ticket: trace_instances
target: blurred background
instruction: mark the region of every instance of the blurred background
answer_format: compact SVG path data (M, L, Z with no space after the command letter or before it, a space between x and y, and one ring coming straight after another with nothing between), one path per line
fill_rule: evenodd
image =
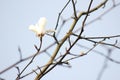
M18 47L22 48L21 49L23 58L25 58L29 56L34 54L36 51L34 47L34 44L39 44L39 40L35 35L34 33L28 30L29 25L34 24L38 21L40 17L46 17L47 19L47 24L46 29L54 29L56 24L58 15L67 2L69 0L62 0L64 1L56 0L0 0L0 25L1 23L0 30L0 71L1 71L18 61L19 61L19 56ZM97 80L99 74L104 64L105 57L99 55L94 52L89 52L91 53L87 55L74 60L70 61L71 68L61 67L63 66L58 66L41 79L44 80ZM90 24L85 28L85 32L82 34L85 36L105 36L116 35L120 34L120 6L117 6L99 20L95 21L94 23ZM107 67L101 78L101 80L119 80L120 78L120 65L115 63L108 60L107 65ZM112 48L111 58L116 59L114 60L120 61L120 50L113 47L101 46L99 46L94 49L107 55L109 47L110 49ZM26 70L24 74L28 72L26 71L31 71L42 64L47 62L49 57L45 54L43 54L36 58L33 64ZM98 10L92 13L87 20L87 22L89 22L99 16L107 10L113 5L113 0L109 0L105 7L106 8L101 8ZM0 79L1 78L8 80L14 80L17 76L18 72L16 68L15 67L0 75ZM87 10L89 4L89 0L78 0L76 6L78 12ZM62 14L63 19L66 19L70 18L73 14L73 10L72 3L70 3ZM65 25L63 27L57 39L61 39L66 33L72 23L72 19L68 21L67 21ZM50 36L45 36L43 40L43 44L42 49L43 49L54 41L54 39L49 37ZM85 51L86 49L79 48L75 46L72 50L73 53L80 53L81 51ZM36 74L34 72L33 74L22 79L23 80L32 80L34 79ZM91 46L91 43L84 41L81 40L79 44L89 47ZM20 68L21 71L29 61L26 61L15 66L21 67ZM94 7L101 3L104 0L99 0L101 1L94 1L92 5L92 7ZM106 42L113 43L114 43L117 39L119 44L120 37L115 39L106 40L108 41ZM82 17L79 21L76 26L76 29L80 27L83 19L85 17ZM48 50L52 54L53 50L54 52L54 47L53 47ZM120 2L117 0L115 0L116 4ZM59 26L59 28L62 21L61 20L58 26ZM64 52L64 50L66 49L62 48ZM64 45L65 46L68 44Z

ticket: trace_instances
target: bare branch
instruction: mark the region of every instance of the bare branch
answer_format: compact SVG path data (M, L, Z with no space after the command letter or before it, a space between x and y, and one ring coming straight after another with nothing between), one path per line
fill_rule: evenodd
M42 36L40 39L40 45L38 49L37 47L37 52L30 61L24 68L18 75L16 79L17 80L19 80L21 75L28 67L33 61L36 56L37 56L40 51L42 44Z
M20 54L20 60L22 60L22 52L20 46L18 46L19 56Z
M109 57L107 58L105 58L103 66L97 78L97 80L101 80L102 76L106 69L107 68L109 59L107 59L111 56L111 54L112 50L110 49L108 49L107 57Z
M74 0L72 0L73 8L74 14L76 21L78 19L77 16L75 4Z
M60 12L58 16L57 21L55 28L55 31L57 29L60 17L63 12L70 2L72 0L69 0L65 5L61 11Z

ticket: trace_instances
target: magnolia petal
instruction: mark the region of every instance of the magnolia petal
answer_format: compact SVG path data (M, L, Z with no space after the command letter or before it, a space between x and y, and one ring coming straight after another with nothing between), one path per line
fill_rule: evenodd
M47 22L46 18L44 17L43 17L39 19L38 23L34 24L36 25L31 25L29 26L29 30L30 30L36 33L37 36L40 37L44 36L45 32L46 34L45 26Z
M38 23L38 27L41 27L39 28L43 30L45 28L47 21L45 17L43 17L39 19Z
M34 31L32 32L38 33L38 28L36 26L32 25L30 25L29 28L29 30Z

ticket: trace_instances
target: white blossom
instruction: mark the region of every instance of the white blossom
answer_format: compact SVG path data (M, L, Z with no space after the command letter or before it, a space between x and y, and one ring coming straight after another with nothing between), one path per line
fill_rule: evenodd
M39 23L34 24L36 25L31 25L29 26L29 30L30 30L36 33L37 36L40 37L44 36L47 31L46 29L45 31L46 22L47 24L47 19L45 17L41 17L38 22Z

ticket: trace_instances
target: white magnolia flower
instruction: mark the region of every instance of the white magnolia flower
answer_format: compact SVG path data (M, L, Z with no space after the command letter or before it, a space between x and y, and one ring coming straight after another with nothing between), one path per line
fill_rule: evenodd
M34 24L36 25L31 25L29 26L29 30L33 31L34 32L35 32L38 37L42 37L47 33L51 32L55 32L55 30L45 30L45 28L47 21L45 17L43 17L39 19L38 23Z

